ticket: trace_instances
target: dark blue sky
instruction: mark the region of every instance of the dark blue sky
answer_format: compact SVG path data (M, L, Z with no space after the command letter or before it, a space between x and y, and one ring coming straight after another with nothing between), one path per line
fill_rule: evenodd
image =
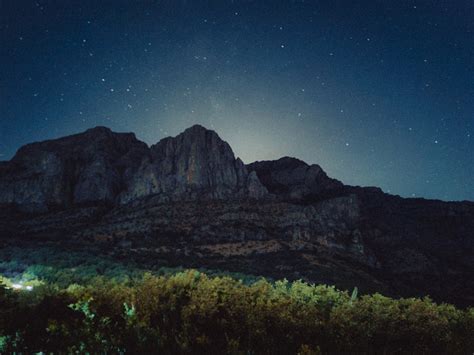
M34 1L0 0L0 159L8 160L22 144L78 132L93 126L106 125L117 131L132 131L149 145L168 135L174 135L196 122L215 129L246 163L288 155L319 164L333 177L353 185L374 185L394 194L450 200L474 199L474 3L470 1L220 1L211 2L187 1Z

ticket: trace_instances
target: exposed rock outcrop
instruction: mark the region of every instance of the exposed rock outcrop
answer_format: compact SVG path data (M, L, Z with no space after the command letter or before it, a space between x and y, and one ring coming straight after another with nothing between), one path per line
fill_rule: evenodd
M251 171L255 171L262 184L267 188L269 192L284 198L297 200L313 198L325 192L342 188L343 184L335 179L329 178L319 165L310 165L298 159L289 157L284 157L274 161L261 161L250 164L246 167Z
M138 198L159 194L161 200L234 197L239 198L244 197L261 198L267 194L266 189L253 174L249 174L246 167L240 159L236 159L229 145L218 137L216 133L196 124L176 137L168 137L149 148L145 143L138 141L133 133L115 133L104 127L97 127L80 134L43 142L30 144L21 148L10 162L3 163L0 167L0 204L12 204L25 211L45 211L98 202L111 203L126 203Z
M97 127L83 133L59 139L30 144L20 148L12 160L0 168L0 203L7 204L13 204L24 210L33 211L43 211L96 202L106 202L113 203L116 197L126 186L128 180L134 175L143 156L148 150L147 146L136 139L134 134L115 133L104 127Z
M106 251L122 258L135 258L143 264L176 265L213 268L332 284L349 289L357 285L363 292L380 291L393 296L417 296L429 294L436 299L466 305L474 305L474 203L407 199L386 194L377 188L348 186L328 177L318 165L310 165L293 158L253 163L246 166L233 153L228 144L220 139L216 133L199 126L193 126L177 136L166 138L151 147L137 140L133 134L119 134L100 127L69 137L28 145L20 149L12 160L0 163L0 243L37 242L49 241L60 245L103 246ZM24 214L24 210L48 212L39 214Z
M139 170L121 197L121 202L128 202L137 198L154 194L160 194L164 201L171 199L182 199L238 197L263 197L267 191L254 176L249 175L245 166L240 159L236 159L229 145L221 139L216 133L196 124L175 137L167 137L151 147L149 155L143 160Z

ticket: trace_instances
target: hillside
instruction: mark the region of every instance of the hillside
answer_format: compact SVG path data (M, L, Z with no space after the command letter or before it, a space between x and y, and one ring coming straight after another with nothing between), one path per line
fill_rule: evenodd
M340 288L351 290L356 286L364 293L377 291L392 296L430 296L439 301L445 301L464 306L474 304L474 203L401 198L383 193L380 189L348 186L328 176L321 167L286 157L275 161L257 162L247 165L235 157L230 146L215 133L200 126L194 126L175 137L168 137L149 147L132 134L116 133L102 126L76 135L27 145L18 150L13 159L0 165L0 236L3 247L54 245L65 250L72 247L98 250L98 255L107 255L122 261L133 261L145 266L168 266L201 267L335 285Z

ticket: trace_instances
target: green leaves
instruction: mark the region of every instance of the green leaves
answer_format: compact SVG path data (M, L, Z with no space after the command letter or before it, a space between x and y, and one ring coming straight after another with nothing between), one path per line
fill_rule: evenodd
M192 353L249 354L390 353L429 353L438 352L454 354L470 353L474 348L474 309L461 310L446 304L438 305L428 298L392 299L379 294L360 296L356 287L351 293L340 291L332 286L308 284L300 280L291 282L287 280L272 282L263 279L247 284L227 276L211 277L194 269L164 276L145 275L139 280L123 283L103 277L82 285L72 285L65 289L41 287L30 292L17 292L0 287L0 344L3 352L56 352L60 350L69 353L157 353L188 354Z
M351 306L355 300L356 301L358 293L358 288L356 287L354 287L351 297L350 302Z
M89 305L93 298L89 298L88 300L83 301L79 301L75 303L69 305L69 308L74 309L72 310L78 311L84 314L85 317L90 320L94 319L95 315L91 310L90 311Z
M126 302L123 303L124 307L124 313L127 318L134 318L136 315L136 310L134 305L132 304L130 308Z

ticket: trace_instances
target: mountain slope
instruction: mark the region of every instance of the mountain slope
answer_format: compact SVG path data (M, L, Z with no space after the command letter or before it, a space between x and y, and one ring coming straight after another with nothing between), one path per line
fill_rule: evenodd
M240 159L236 159L229 145L225 142L213 131L208 130L201 126L195 125L177 136L165 138L150 148L150 154L142 162L140 169L134 177L126 191L121 197L121 203L128 202L137 198L155 194L159 194L165 199L201 198L205 197L218 198L234 195L239 196L260 197L266 194L266 190L254 176L249 176L246 168Z
M26 145L20 149L11 161L0 166L0 203L12 204L26 211L45 211L98 202L125 203L140 197L158 194L165 200L176 198L220 198L231 195L260 197L268 193L253 173L249 174L245 166L240 159L236 159L229 145L220 139L216 133L196 124L174 138L166 138L150 148L144 143L137 140L134 134L115 133L104 127L97 127L83 133L59 139Z
M113 133L110 129L103 127L97 127L83 133L55 140L30 144L20 148L12 160L0 168L0 203L11 203L24 210L33 211L43 211L94 202L113 202L128 180L138 168L138 163L148 151L148 147L144 143L137 140L134 134Z
M216 133L199 126L193 126L174 138L166 138L149 148L130 134L118 134L104 128L96 128L77 135L22 147L11 161L0 165L0 201L5 207L0 212L0 239L5 246L51 243L63 246L100 247L103 252L124 260L134 260L145 265L176 265L213 268L332 284L349 289L357 285L363 291L380 291L393 296L431 295L436 299L466 305L474 303L474 203L407 199L385 194L379 189L347 186L327 176L320 167L287 157L274 161L253 163L246 166L235 156L228 144L220 139Z

